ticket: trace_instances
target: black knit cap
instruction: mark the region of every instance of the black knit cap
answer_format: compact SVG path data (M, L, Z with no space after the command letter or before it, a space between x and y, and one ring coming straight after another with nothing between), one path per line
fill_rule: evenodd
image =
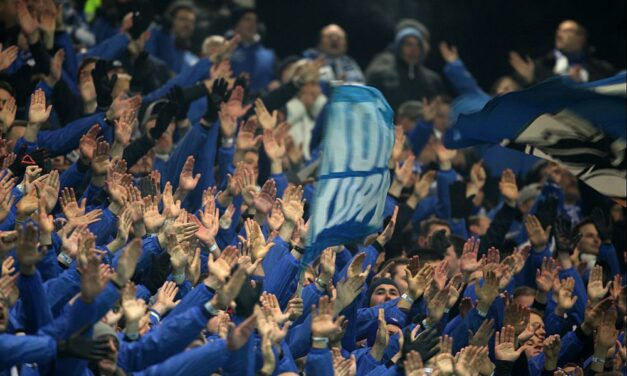
M400 291L396 283L392 279L388 278L379 278L372 282L367 292L367 298L369 302L370 300L372 295L378 286L382 285L392 285L395 287Z
M248 7L238 6L231 11L231 18L230 16L231 23L231 27L235 27L242 17L243 18L246 14L250 13L253 13L257 15L258 15L258 13L257 9L252 7Z

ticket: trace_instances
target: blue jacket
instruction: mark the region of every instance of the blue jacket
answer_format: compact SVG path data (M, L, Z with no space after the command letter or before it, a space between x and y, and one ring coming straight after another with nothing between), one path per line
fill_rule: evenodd
M231 66L234 74L238 75L242 73L248 73L250 76L250 90L253 92L258 92L265 89L274 77L274 72L275 56L273 51L264 47L261 43L257 41L250 44L240 43L231 56Z
M169 69L177 74L186 69L192 66L198 61L198 57L189 51L184 49L181 49L176 46L175 36L160 27L155 27L150 30L150 38L146 43L145 48L147 52L165 62Z

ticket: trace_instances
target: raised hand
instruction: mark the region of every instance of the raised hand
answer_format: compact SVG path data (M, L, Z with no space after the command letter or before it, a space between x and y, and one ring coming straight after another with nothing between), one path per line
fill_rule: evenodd
M385 318L385 312L383 308L379 308L378 313L378 326L376 335L375 342L370 351L371 356L378 361L382 359L384 352L388 345L389 341L389 335Z
M557 362L559 353L561 346L561 342L560 335L551 335L544 340L543 345L543 351L545 355L545 360L544 369L550 371L551 371L557 368Z
M506 302L505 312L504 325L510 325L514 327L516 336L520 335L528 326L530 318L530 312L528 308L512 302Z
M324 290L327 285L331 282L333 277L335 273L335 269L336 255L334 248L330 247L325 249L322 253L320 257L320 271L318 279L322 282L323 286L317 286Z
M285 313L282 312L278 302L278 300L274 294L263 292L260 298L260 302L263 308L267 310L271 315L277 324L281 325L289 319L290 313L286 311Z
M446 149L440 141L436 147L436 153L441 170L449 170L452 166L452 161L457 154L457 150Z
M0 124L2 132L6 134L8 128L12 125L15 120L16 113L17 109L15 98L11 97L7 99L4 105L0 111Z
M264 149L269 158L274 161L280 161L286 153L286 147L283 139L276 137L273 131L266 129L263 134L263 141Z
M208 266L209 276L213 276L218 284L223 284L230 275L231 269L234 265L238 263L237 250L233 247L229 245L222 253L218 258L214 258L213 254L209 254L208 262Z
M484 320L479 328L474 335L469 329L468 332L470 345L479 346L487 346L490 339L494 333L494 322L493 318L488 320Z
M588 297L593 304L597 303L605 297L609 291L612 282L608 282L604 287L603 284L603 266L597 265L591 270L587 289Z
M277 190L275 181L272 179L268 179L264 184L260 192L254 196L253 204L258 212L259 211L262 214L267 215L273 207L273 203L275 202Z
M501 194L505 199L507 204L513 207L516 207L518 198L518 187L517 187L515 175L511 169L507 169L502 172L500 181L499 182L499 189Z
M274 243L272 242L267 243L259 225L256 221L249 219L245 221L245 229L248 241L249 241L251 249L251 253L253 261L256 261L265 257L265 256L274 245Z
M159 199L155 197L148 196L144 198L143 219L144 224L146 227L146 233L153 234L158 232L163 224L165 220L165 216L159 213Z
M423 361L420 355L417 351L412 350L406 354L406 358L403 362L403 367L405 372L405 376L425 376Z
M234 137L237 130L237 125L236 118L229 113L225 110L218 111L220 130L222 136L227 139L231 139Z
M12 45L5 49L3 49L0 43L0 72L1 72L10 67L16 59L19 51L17 45Z
M28 121L30 125L35 125L39 126L47 121L50 115L52 109L51 105L46 106L46 97L44 91L41 89L37 89L31 96L31 100L28 115Z
M130 242L126 248L122 251L122 255L119 259L117 269L113 279L117 284L119 286L123 286L129 281L135 270L142 248L142 243L141 239L137 238Z
M259 146L261 142L263 137L260 135L255 136L257 128L257 124L253 119L249 119L240 129L236 141L236 150L241 151L255 150Z
M535 64L532 59L528 55L524 58L516 52L512 51L509 55L509 60L510 64L515 71L529 84L533 82L535 70Z
M590 336L596 328L600 325L603 319L604 313L609 310L613 306L614 302L611 298L605 298L600 302L596 304L588 304L586 308L584 317L584 321L581 326L582 331Z
M420 326L416 326L413 330L406 328L403 334L403 338L402 353L405 354L413 350L418 352L423 360L427 361L437 354L440 351L437 345L439 341L436 326L425 330L418 334Z
M115 143L123 147L130 145L131 136L134 124L136 121L135 113L131 110L127 110L123 112L121 117L114 122L114 131Z
M431 283L433 279L434 273L434 269L430 264L425 264L415 276L412 276L409 269L405 269L405 277L408 284L408 288L407 293L412 300L416 300L422 296L427 288Z
M273 130L277 124L278 111L274 110L271 115L267 109L265 105L261 99L257 99L255 102L255 112L257 116L257 120L264 130L264 138L265 136L265 130Z
M524 221L524 225L529 237L530 242L536 251L542 250L546 245L548 241L550 231L550 227L545 231L537 217L532 215L528 215Z
M227 110L230 115L236 118L240 118L246 114L250 108L250 104L243 106L244 98L244 88L236 82L234 87L224 108Z
M15 264L15 260L12 256L8 256L2 263L1 273L0 275L3 276L11 274L13 274L16 270L14 266Z
M361 253L354 257L348 269L346 278L338 283L336 288L337 294L337 298L335 302L335 310L336 314L340 312L349 305L350 305L355 298L359 295L360 291L363 286L370 271L371 267L369 264L362 272L363 262L365 258L365 253Z
M566 279L561 281L561 284L557 298L557 302L556 313L558 313L558 316L562 317L566 311L570 310L574 305L579 297L573 294L575 283L573 276Z
M45 184L41 185L40 194L45 203L45 209L49 214L53 210L56 205L58 199L60 184L60 180L59 173L56 169L50 172L45 180Z
M513 326L504 326L499 333L497 330L494 341L495 341L494 353L497 360L515 362L519 357L527 348L526 344L516 349L515 343L516 339L515 330Z
M101 260L97 252L93 248L89 248L89 243L83 243L87 247L81 246L80 250L81 256L77 258L78 262L80 266L79 270L81 271L81 294L80 296L83 301L90 304L100 293L104 289L104 284L100 276L100 264Z
M323 296L319 301L318 309L314 306L312 306L312 316L311 329L313 337L318 337L329 338L334 333L342 329L340 324L341 318L339 317L334 319L334 312L333 305L328 296Z
M200 172L194 176L193 172L195 160L193 156L188 156L183 166L179 179L179 185L178 189L183 191L187 193L193 191L196 187L201 176Z
M36 32L40 26L38 21L36 19L30 12L26 2L21 0L16 3L17 16L19 24L22 30L26 35L26 36L30 36Z
M65 49L59 49L55 54L53 58L50 63L50 74L44 78L49 87L54 87L59 80L61 79L63 62L65 58Z
M156 299L154 303L151 308L158 312L162 316L174 308L175 308L179 301L175 302L175 298L179 290L179 289L175 282L171 281L166 281L159 290L156 295Z
M392 167L399 162L403 152L405 144L406 137L402 126L395 126L395 136L394 143L391 156L391 162L394 163L389 166Z
M163 207L164 208L163 213L167 219L174 219L178 217L180 213L181 209L181 200L174 200L172 189L172 185L168 181L164 188L162 197Z
M389 222L381 233L376 239L379 244L383 246L389 242L392 238L396 224L399 207L395 206L394 210Z
M536 282L538 290L542 292L547 293L552 290L553 286L553 282L558 276L560 269L556 262L553 258L549 258L545 257L542 262L541 269L538 269L536 273Z
M477 259L480 245L480 239L471 238L466 241L463 247L462 255L460 259L460 268L463 273L469 275L478 270L482 263Z
M33 275L36 271L36 266L43 258L47 250L45 247L38 247L37 242L38 236L37 229L33 223L28 223L25 225L16 227L17 234L16 255L18 263L20 267L20 272L24 275Z
M467 346L460 351L457 361L455 365L455 374L459 376L477 376L480 374L481 360L484 358L488 351L488 347Z
M475 290L478 299L477 308L480 312L487 312L492 303L498 294L498 280L494 271L488 271L484 273L484 282L482 286L477 286Z
M91 166L93 174L97 176L105 176L110 163L109 158L109 152L110 148L109 144L105 141L100 141L98 144L94 154L94 158L92 160Z
M484 168L483 167L483 160L476 163L471 167L470 174L470 183L479 191L485 184L487 176Z
M398 182L401 186L406 188L411 187L414 181L414 176L413 171L415 158L412 154L404 161L402 166L398 162L396 163L394 179Z
M445 61L448 63L452 63L458 60L459 59L459 55L456 46L452 45L450 45L446 42L442 41L439 45L439 49L440 53Z
M445 288L438 291L435 295L428 303L428 316L426 320L430 325L437 326L438 322L441 320L448 301L449 288Z
M302 199L303 193L304 191L302 186L296 186L284 192L283 199L279 199L285 220L286 222L290 222L294 224L298 222L298 220L302 219L304 212L304 203Z

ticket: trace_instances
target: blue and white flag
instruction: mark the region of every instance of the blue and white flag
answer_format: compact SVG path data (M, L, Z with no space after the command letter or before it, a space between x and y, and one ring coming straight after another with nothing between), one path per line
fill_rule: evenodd
M375 232L382 226L386 195L390 182L388 163L394 141L393 111L381 93L374 88L358 85L344 85L334 88L329 102L324 125L321 160L313 202L307 237L305 254L302 261L303 265L310 263L321 251L330 246L357 242L364 240L366 236Z
M611 78L584 84L577 84L566 78L554 78L528 89L497 97L488 102L482 110L474 114L461 115L454 126L445 136L445 146L449 148L459 148L482 143L497 143L544 159L558 162L581 180L599 192L623 204L627 196L627 177L625 156L626 148L626 125L627 119L626 76L624 72Z

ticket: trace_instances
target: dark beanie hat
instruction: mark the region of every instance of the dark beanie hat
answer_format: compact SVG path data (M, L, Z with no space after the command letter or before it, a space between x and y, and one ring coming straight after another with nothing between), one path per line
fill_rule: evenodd
M231 27L235 27L242 17L248 13L253 13L257 15L258 15L258 13L256 9L252 7L246 7L241 6L234 8L231 12L231 18L230 16L231 23Z
M388 278L380 278L372 282L367 292L367 298L369 303L371 296L379 285L392 285L396 287L398 289L397 285L392 279Z

